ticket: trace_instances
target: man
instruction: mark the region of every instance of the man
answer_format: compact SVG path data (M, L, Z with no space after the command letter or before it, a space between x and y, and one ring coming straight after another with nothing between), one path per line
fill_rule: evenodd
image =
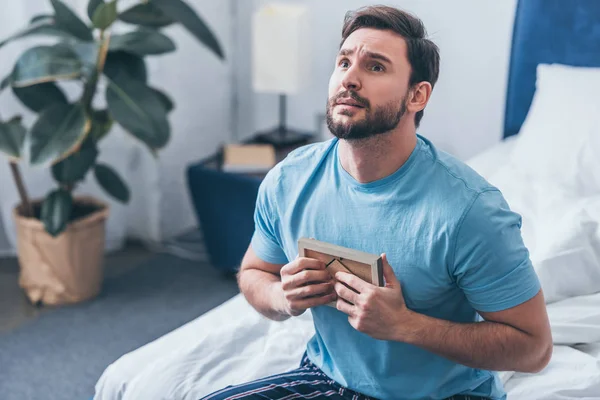
M552 353L552 340L543 295L520 234L521 217L510 210L501 193L463 163L442 152L416 131L438 76L439 55L437 47L425 38L426 32L420 20L397 9L381 6L364 8L347 15L342 34L342 42L330 82L327 115L328 127L337 138L297 149L267 175L260 188L255 211L256 230L238 276L241 291L253 307L268 318L280 320L299 315L311 308L316 331L298 370L215 392L206 398L291 398L306 397L410 399L500 399L506 396L495 371L537 372L546 367ZM385 287L376 287L350 274L338 273L335 284L322 262L297 256L297 239L307 237L384 256ZM324 306L336 299L336 308Z

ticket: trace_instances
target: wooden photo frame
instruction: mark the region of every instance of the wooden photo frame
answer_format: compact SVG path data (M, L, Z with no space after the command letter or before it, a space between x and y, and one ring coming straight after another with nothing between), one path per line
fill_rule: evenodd
M383 275L383 261L381 256L368 253L340 246L310 238L303 237L298 240L298 252L300 257L304 257L317 259L325 263L333 278L336 272L341 271L351 273L369 283L379 286L384 286ZM335 307L335 302L328 305Z

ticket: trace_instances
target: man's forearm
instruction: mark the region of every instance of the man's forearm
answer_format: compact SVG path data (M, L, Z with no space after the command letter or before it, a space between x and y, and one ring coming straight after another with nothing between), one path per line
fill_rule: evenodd
M539 341L527 333L505 324L485 321L476 323L457 323L438 319L415 313L414 318L414 328L409 336L399 340L422 348L458 363L474 368L497 371L538 372L546 363L552 349L539 345Z
M279 276L263 271L255 269L247 269L241 271L238 275L238 284L242 293L250 304L261 314L270 319L278 321L282 321L290 318L280 308L276 299L282 298L281 280Z

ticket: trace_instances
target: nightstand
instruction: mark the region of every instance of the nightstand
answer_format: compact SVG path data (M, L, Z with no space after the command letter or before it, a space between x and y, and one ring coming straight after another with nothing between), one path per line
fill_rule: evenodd
M257 194L260 184L266 173L258 174L248 174L225 172L221 169L223 159L222 152L218 151L215 155L202 160L188 167L187 172L187 182L199 226L203 233L206 248L211 262L215 268L228 272L236 272L249 245L254 231L254 212ZM286 148L280 148L276 150L276 157L278 163L282 160L293 150L300 146L296 145Z

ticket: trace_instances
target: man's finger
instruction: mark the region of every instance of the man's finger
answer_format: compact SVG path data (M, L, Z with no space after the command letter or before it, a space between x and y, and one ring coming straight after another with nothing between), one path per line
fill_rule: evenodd
M304 270L294 275L288 275L282 276L282 286L284 290L290 290L302 287L321 283L332 282L333 280L327 271L308 270Z
M343 299L352 304L356 304L356 301L359 295L354 291L350 289L343 284L339 282L337 282L334 287L336 292L338 296L339 297Z
M354 307L353 305L338 297L336 304L336 308L340 311L348 315L349 316L353 316L354 314Z
M355 275L343 272L337 272L335 275L335 279L345 284L357 292L361 293L366 290L372 285L356 276Z
M320 283L325 282L329 282L333 281L328 271L322 270L304 270L292 276L291 280L295 286L304 286L308 284Z
M319 260L305 257L298 257L292 262L284 266L282 269L282 272L284 268L286 272L291 275L297 274L303 270L325 270L325 263Z
M287 295L288 299L293 300L298 300L306 298L313 297L326 294L331 294L333 290L333 286L332 283L322 283L320 284L310 285L297 288L289 291Z
M325 305L334 302L337 298L336 292L331 292L333 293L323 296L319 296L298 301L294 303L298 308L306 309L319 306Z
M383 268L383 273L385 281L385 285L388 287L394 287L399 286L399 282L397 278L393 269L389 263L387 259L387 255L384 253L382 254Z

